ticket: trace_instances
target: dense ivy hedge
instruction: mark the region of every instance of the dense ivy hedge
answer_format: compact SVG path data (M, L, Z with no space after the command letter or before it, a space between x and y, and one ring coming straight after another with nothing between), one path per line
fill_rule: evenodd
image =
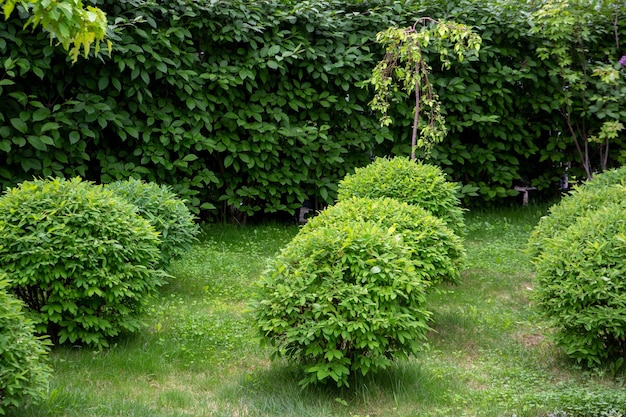
M396 122L390 129L381 127L367 105L373 93L361 85L383 53L375 41L375 33L392 25L408 25L418 17L453 18L474 26L484 40L480 57L441 73L433 57L434 79L447 114L450 133L446 141L435 149L432 162L440 164L453 180L489 199L516 194L512 186L523 179L548 189L574 156L555 132L564 131L551 94L558 85L546 75L551 64L536 59L521 4L506 2L379 0L278 1L197 1L150 2L142 0L97 1L115 25L113 56L100 55L72 66L63 51L51 45L45 33L23 31L23 19L16 12L7 22L0 22L0 184L4 187L35 176L80 176L103 183L134 177L171 185L176 193L188 199L194 208L242 220L256 213L291 212L306 199L323 203L335 200L337 180L377 155L408 154L412 100L398 101L390 113ZM589 51L603 50L613 39L599 35ZM599 18L588 26L602 35L610 23ZM617 29L626 38L623 21Z

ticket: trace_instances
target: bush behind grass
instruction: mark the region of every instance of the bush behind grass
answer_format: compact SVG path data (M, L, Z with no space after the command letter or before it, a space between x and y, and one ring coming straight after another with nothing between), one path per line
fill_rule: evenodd
M428 275L416 269L410 258L411 246L392 228L385 228L373 223L347 218L329 225L304 229L281 252L261 278L258 294L255 300L255 321L263 340L274 348L274 356L283 357L301 364L306 375L301 381L304 386L333 380L339 387L349 385L349 375L353 373L364 375L390 366L394 360L417 352L428 328L429 312L423 308Z
M542 312L553 321L556 328L555 341L567 354L578 362L590 367L606 365L616 368L622 367L626 348L626 258L626 199L619 202L606 205L579 218L564 231L545 241L543 252L534 260L537 269L535 299Z
M47 341L35 335L35 328L33 324L22 310L23 304L7 292L10 285L4 272L0 271L0 415L4 415L9 409L19 410L24 407L30 402L37 402L45 399L51 374L48 358L49 350Z
M99 348L107 346L110 339L124 332L133 332L142 328L141 313L148 299L163 282L166 274L157 267L160 258L158 246L160 242L157 234L147 221L135 213L136 208L103 188L77 178L68 180L56 179L26 181L7 191L0 199L0 264L10 277L11 291L24 301L39 333L49 335L54 343L77 343Z
M422 207L433 215L443 220L452 231L459 235L465 233L465 227L463 210L460 206L459 193L460 188L458 184L446 180L445 175L439 167L401 157L393 158L378 158L368 165L362 168L357 168L353 174L348 174L338 184L338 202L353 197L380 198L386 197Z
M200 231L199 226L195 223L195 219L183 200L176 195L169 186L146 182L132 178L124 181L117 181L104 186L138 208L138 213L150 223L159 234L162 265L166 267L174 260L178 258L191 249L196 237Z
M448 228L443 221L435 217L419 206L407 204L392 198L373 198L351 197L343 200L334 205L329 207L313 218L303 227L302 233L306 233L319 227L332 226L338 223L349 221L360 220L373 222L384 228L394 228L401 236L410 249L408 256L413 261L422 279L431 286L444 282L457 282L460 277L459 267L465 254L461 239Z
M616 368L622 367L626 343L626 319L623 313L626 302L626 289L623 278L626 271L624 256L626 247L626 167L600 173L591 180L575 188L572 193L550 208L549 215L541 219L529 238L528 249L537 271L535 299L542 312L553 321L557 330L555 341L573 359L590 367L606 365Z

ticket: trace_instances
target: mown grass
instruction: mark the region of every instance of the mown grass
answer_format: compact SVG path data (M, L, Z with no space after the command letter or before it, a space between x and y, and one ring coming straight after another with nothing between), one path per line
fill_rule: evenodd
M146 330L139 335L122 338L108 350L94 351L78 347L57 348L52 355L55 372L49 399L43 404L13 413L17 416L109 417L240 416L558 416L617 416L626 413L626 393L623 376L581 369L565 359L550 341L550 327L532 310L532 267L522 250L530 231L547 208L532 206L470 213L467 217L468 233L465 240L468 255L461 284L431 295L429 306L434 314L429 343L419 355L379 374L353 380L350 389L326 387L299 388L299 370L285 362L269 362L269 351L260 349L249 319L248 304L255 282L267 262L299 230L294 226L270 225L242 228L234 226L208 226L201 242L184 259L174 265L174 279L151 306Z

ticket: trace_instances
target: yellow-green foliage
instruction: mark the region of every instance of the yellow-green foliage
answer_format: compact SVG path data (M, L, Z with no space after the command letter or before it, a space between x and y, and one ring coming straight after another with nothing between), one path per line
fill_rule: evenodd
M100 186L75 178L70 180L58 179L27 181L7 191L0 199L0 264L10 277L11 291L24 301L36 323L37 331L50 335L54 342L82 343L96 347L107 346L108 339L124 331L137 331L141 324L139 316L148 297L162 284L165 273L156 267L160 259L158 234L147 221L138 215L135 207Z
M136 206L140 215L150 222L154 229L159 233L161 242L160 247L163 265L167 266L172 261L191 249L191 246L199 232L199 226L195 223L194 218L183 200L178 197L169 186L144 182L133 178L123 181L118 181L104 186L111 190L128 202Z
M537 271L535 296L538 306L545 315L553 319L557 328L556 341L570 357L589 366L596 366L608 363L614 366L622 366L626 336L626 317L624 313L626 306L626 233L626 168L603 172L577 188L550 209L548 216L542 218L530 236L528 247Z
M429 284L417 270L409 255L411 249L403 237L392 228L382 227L372 222L347 220L306 230L300 233L287 245L262 276L257 296L256 324L265 341L275 348L274 355L286 357L303 365L306 375L300 384L334 381L339 386L349 385L349 376L354 373L363 375L389 366L394 359L417 351L427 332L430 314L424 307L426 289Z
M29 402L34 402L43 398L47 391L51 370L47 361L48 350L45 342L34 334L35 330L33 324L25 315L22 310L22 303L9 294L7 290L9 284L5 272L0 272L0 415L4 414L9 409L21 409Z
M303 232L326 226L332 226L340 222L347 222L360 220L373 222L383 228L394 228L396 232L402 236L404 241L411 249L406 255L414 261L418 273L425 282L436 284L443 281L452 282L457 282L460 276L459 265L464 255L461 239L448 228L443 221L435 217L425 210L418 206L409 204L390 198L374 198L352 197L339 202L335 205L328 208L312 219L304 226Z
M547 216L543 217L533 231L529 239L528 246L529 254L534 257L539 255L544 249L547 242L566 229L581 216L586 216L591 212L603 207L608 204L615 203L626 200L626 166L619 169L609 170L597 175L592 179L575 188L571 193L562 198L560 202L551 207Z
M612 202L572 220L572 224L549 239L544 240L542 251L535 259L536 274L535 298L541 311L553 320L557 329L556 340L566 354L588 366L611 364L618 367L623 364L626 342L626 253L626 199L619 202Z
M413 161L407 158L396 157L391 159L379 158L370 164L345 177L339 184L338 195L338 200L341 201L353 196L373 198L390 197L411 204L418 205L444 221L449 228L458 234L464 233L464 223L463 210L459 207L460 203L457 195L459 190L458 184L447 181L443 172L436 166Z

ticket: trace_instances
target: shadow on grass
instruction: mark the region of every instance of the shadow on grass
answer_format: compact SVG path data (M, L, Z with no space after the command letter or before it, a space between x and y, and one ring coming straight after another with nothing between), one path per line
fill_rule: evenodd
M298 382L303 376L302 371L296 366L284 362L272 364L268 368L249 372L238 381L237 385L224 387L219 396L227 404L232 404L235 397L249 415L260 416L363 416L414 415L413 412L428 409L442 403L454 391L457 384L447 376L432 374L423 368L418 362L410 361L400 361L390 368L363 376L351 376L349 387L336 387L333 382L302 388Z

